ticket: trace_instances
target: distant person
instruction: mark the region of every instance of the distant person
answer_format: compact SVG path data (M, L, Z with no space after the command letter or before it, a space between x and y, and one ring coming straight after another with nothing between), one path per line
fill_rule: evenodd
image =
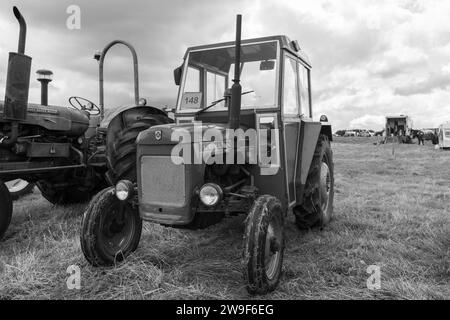
M424 135L425 135L423 131L418 131L417 135L419 147L421 145L424 145Z
M439 144L439 140L438 131L436 130L435 129L432 137L432 141L433 145L437 145Z

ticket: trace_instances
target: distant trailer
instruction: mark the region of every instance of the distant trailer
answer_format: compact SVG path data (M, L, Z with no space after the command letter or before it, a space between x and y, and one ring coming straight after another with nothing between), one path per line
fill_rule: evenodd
M385 129L386 137L398 137L398 141L402 143L411 143L412 139L411 133L412 127L412 121L410 117L405 115L401 115L399 116L386 116L386 122Z
M450 122L448 122L440 125L438 130L439 146L442 149L450 149Z

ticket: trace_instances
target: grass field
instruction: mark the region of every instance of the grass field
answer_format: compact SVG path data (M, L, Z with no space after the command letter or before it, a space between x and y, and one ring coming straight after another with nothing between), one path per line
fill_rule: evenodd
M375 146L372 140L361 138L340 139L333 144L336 186L334 220L323 231L298 232L291 216L286 226L287 248L285 254L284 273L278 289L270 295L255 298L280 299L450 299L450 152L434 150L433 146L396 145L393 155L393 144ZM93 268L84 260L79 243L80 217L85 206L55 207L47 202L36 192L15 203L15 214L10 228L0 246L0 299L250 299L243 285L240 267L243 227L243 217L230 218L204 231L181 231L147 223L137 252L124 263L108 269ZM81 267L81 290L68 290L66 285L67 269L71 264ZM367 290L366 281L369 276L366 272L368 265L378 265L381 271L381 290Z

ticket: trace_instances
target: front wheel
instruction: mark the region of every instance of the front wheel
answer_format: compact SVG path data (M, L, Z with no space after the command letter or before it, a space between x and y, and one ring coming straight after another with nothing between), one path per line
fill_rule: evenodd
M0 181L0 239L3 237L9 226L11 221L13 208L12 199L8 189L4 183Z
M116 197L113 186L100 192L90 203L84 214L82 222L81 239L81 244L82 250L88 262L94 266L109 266L113 265L117 262L124 260L127 256L137 249L140 240L142 229L142 222L138 210L128 203L119 201Z
M284 252L284 214L279 200L272 196L264 195L255 200L247 218L243 245L244 249L243 254L243 268L244 278L247 284L247 289L250 294L265 294L275 289L280 279L281 275Z

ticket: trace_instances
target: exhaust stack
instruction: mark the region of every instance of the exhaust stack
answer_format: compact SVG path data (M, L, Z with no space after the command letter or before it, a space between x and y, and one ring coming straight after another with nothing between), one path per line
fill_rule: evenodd
M18 53L10 52L9 57L7 73L5 94L4 111L4 119L18 122L26 120L31 67L31 57L25 55L26 31L27 29L25 20L17 7L13 6L13 12L20 25L20 30L18 46ZM13 133L11 137L15 137Z
M229 111L229 125L230 129L235 129L239 128L240 124L240 116L242 88L240 84L241 47L241 25L242 17L239 13L236 20L236 29L235 52L235 67L234 74L233 85L231 89L231 101Z
M25 21L23 17L17 7L13 6L13 12L20 25L20 29L18 47L18 53L20 54L24 54L25 52L26 34L27 30L27 26Z

